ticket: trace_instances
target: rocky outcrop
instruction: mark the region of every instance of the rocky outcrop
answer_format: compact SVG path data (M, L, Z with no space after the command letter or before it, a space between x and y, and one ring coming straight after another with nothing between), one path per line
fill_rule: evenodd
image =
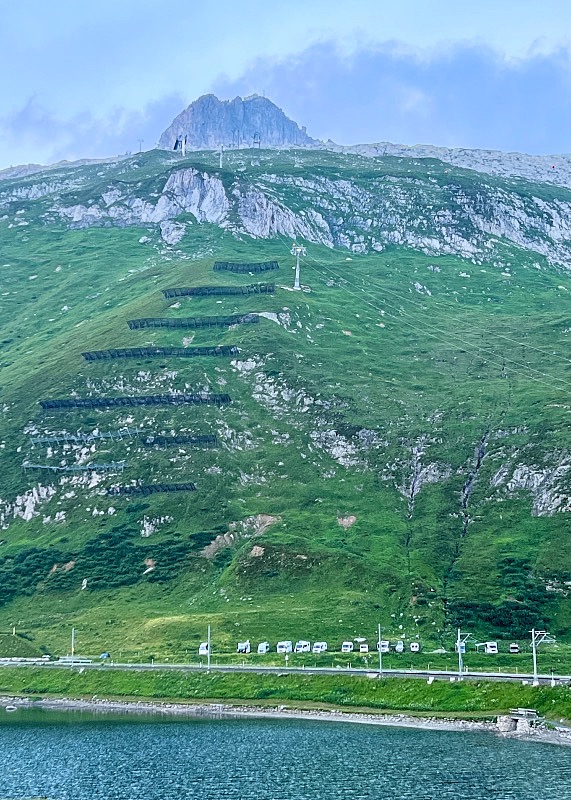
M191 214L195 223L211 223L256 238L270 238L281 235L358 252L381 251L394 245L407 246L431 255L454 254L482 263L501 256L501 245L506 242L567 268L571 260L571 202L566 193L549 201L520 191L517 187L499 187L476 181L473 192L467 193L453 180L444 180L437 186L429 174L422 178L356 175L354 180L324 176L321 171L312 176L310 166L303 177L269 173L249 178L240 172L231 181L223 180L217 170L207 171L186 167L169 172L160 192L148 194L131 183L113 182L87 203L65 203L74 192L58 194L48 213L62 217L71 227L159 225L164 242L175 245L185 233L185 227L176 219L182 214ZM37 198L47 193L50 184L44 183L25 187L29 198ZM11 193L0 199L6 204L23 195ZM430 287L418 284L416 291L429 295ZM14 218L13 225L25 224L24 217Z
M337 152L350 153L371 157L393 156L411 158L437 159L449 164L483 173L507 177L520 177L531 181L546 182L560 186L571 187L571 162L567 155L535 155L513 152L460 148L448 148L429 145L406 145L383 142L372 144L361 144L350 146L340 146L328 141L326 147Z
M199 98L178 115L160 137L159 147L172 150L178 137L186 137L187 148L193 150L208 150L217 149L222 145L236 148L257 146L266 147L298 147L318 144L305 133L307 132L284 114L282 110L266 98L256 95L244 98L237 97L230 101L222 101L210 93Z

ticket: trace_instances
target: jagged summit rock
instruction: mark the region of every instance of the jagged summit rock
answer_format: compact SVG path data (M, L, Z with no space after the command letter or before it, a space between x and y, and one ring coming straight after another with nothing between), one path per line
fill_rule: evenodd
M317 141L308 136L304 128L300 128L297 123L287 117L282 110L267 98L256 95L244 98L238 97L228 101L221 101L211 93L200 97L178 115L160 137L159 148L172 149L178 136L187 136L187 149L217 149L222 144L226 147L250 147L258 145L263 148L318 145Z

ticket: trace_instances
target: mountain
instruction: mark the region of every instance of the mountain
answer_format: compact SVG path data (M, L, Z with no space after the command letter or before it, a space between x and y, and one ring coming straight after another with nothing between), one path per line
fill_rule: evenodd
M0 628L7 631L15 622L43 647L64 649L72 623L80 631L83 651L183 655L212 623L220 647L234 648L236 639L372 637L380 621L390 636L419 637L427 646L445 644L458 623L482 636L525 636L531 625L548 626L564 638L571 629L569 380L571 191L548 183L479 173L433 159L334 153L316 149L246 150L217 154L155 151L104 164L69 166L0 181ZM292 237L308 247L301 264L302 292L293 292ZM240 263L246 272L227 271L227 263Z
M179 114L162 134L159 141L159 147L172 151L178 137L186 136L188 150L217 150L222 144L226 147L251 147L255 145L263 147L291 147L310 146L318 144L306 134L305 128L301 128L284 114L285 113L267 98L255 95L245 98L237 97L230 101L222 101L212 94L200 97Z

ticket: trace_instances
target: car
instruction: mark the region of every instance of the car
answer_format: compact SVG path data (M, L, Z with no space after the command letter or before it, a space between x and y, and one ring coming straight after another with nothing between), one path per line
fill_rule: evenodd
M250 641L249 640L242 642L238 642L237 647L237 653L242 654L249 654L251 651Z
M305 640L300 640L295 643L294 652L297 653L305 653L311 651L311 645L309 641Z
M512 642L509 646L509 653L512 654L517 654L520 652L520 648L518 643L516 642Z
M258 644L257 651L258 654L266 654L270 652L270 647L269 642L265 641Z
M199 646L199 650L198 652L200 656L207 656L209 652L209 647L208 642L201 642Z
M352 641L345 641L342 643L341 652L344 653L349 653L353 652L354 648L354 645Z
M276 650L278 654L287 654L292 652L292 642L288 640L284 641L277 642Z
M323 653L327 651L327 642L322 641L320 642L315 642L313 646L312 651L314 654L318 654Z

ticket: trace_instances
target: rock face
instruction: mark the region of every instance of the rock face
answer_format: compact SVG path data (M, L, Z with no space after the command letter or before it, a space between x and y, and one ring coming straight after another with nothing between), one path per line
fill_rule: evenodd
M238 96L230 101L222 101L210 93L199 98L178 115L160 137L159 148L172 150L178 136L187 136L187 148L193 150L209 150L216 149L223 145L227 147L251 147L258 143L264 148L309 146L317 144L306 132L284 114L282 110L268 99L255 95L243 99Z

